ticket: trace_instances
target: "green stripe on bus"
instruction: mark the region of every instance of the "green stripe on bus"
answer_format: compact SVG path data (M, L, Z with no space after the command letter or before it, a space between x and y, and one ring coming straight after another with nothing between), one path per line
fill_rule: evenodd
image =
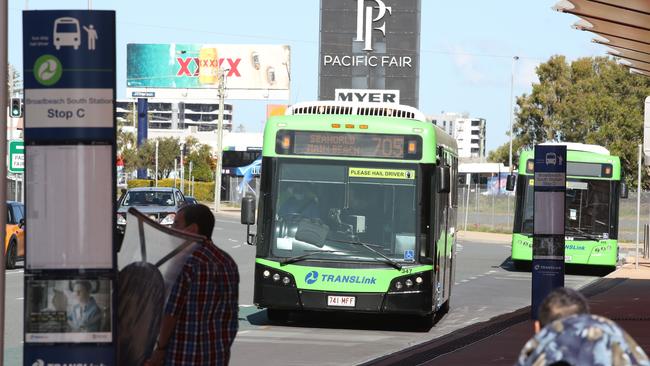
M282 265L278 262L260 258L256 258L256 263L290 273L294 278L298 289L337 292L382 293L388 292L391 281L397 277L406 276L433 270L433 265L417 265L412 267L404 266L401 271L391 267L383 268L336 268L294 265L290 264L286 265Z

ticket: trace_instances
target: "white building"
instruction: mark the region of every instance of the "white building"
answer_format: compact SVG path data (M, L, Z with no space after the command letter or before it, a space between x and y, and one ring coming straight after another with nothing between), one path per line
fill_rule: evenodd
M207 103L203 101L166 101L148 100L149 131L158 129L169 130L182 130L192 128L198 131L212 131L217 129L219 114L219 103ZM137 126L137 100L116 100L116 117L118 125L123 126ZM224 130L231 131L232 127L233 108L231 103L230 104L224 104Z
M438 115L432 115L427 117L435 124L443 129L457 140L459 157L462 158L475 158L482 159L486 157L486 149L485 145L486 136L485 132L486 128L486 120L482 118L477 118L471 117L467 114L463 114L450 112L446 112Z

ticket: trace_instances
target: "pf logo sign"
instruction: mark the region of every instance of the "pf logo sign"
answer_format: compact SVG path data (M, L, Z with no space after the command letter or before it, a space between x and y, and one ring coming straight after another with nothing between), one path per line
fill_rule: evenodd
M378 5L375 7L365 5L366 0L357 0L357 32L355 41L359 41L364 42L364 51L372 51L372 34L373 30L380 30L385 38L386 22L382 21L381 25L375 28L374 24L384 18L386 14L391 15L392 13L392 7L388 6L381 0L371 0ZM375 13L375 9L377 9L376 15Z

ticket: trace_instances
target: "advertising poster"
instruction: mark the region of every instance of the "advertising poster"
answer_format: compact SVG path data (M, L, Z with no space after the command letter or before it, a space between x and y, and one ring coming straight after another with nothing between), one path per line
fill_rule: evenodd
M111 317L112 291L110 279L101 277L87 278L45 279L34 277L26 278L25 343L103 343L112 342L112 321Z
M188 97L193 96L198 98L214 94L219 86L219 68L223 70L226 77L227 98L236 99L288 99L290 79L290 47L285 45L239 45L217 44L127 44L127 95L136 96L143 92L153 92L152 96L157 98ZM191 89L205 89L205 93Z

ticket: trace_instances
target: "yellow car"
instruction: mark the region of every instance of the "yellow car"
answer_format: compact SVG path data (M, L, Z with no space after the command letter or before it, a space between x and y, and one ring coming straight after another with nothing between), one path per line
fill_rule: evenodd
M7 213L6 236L5 242L6 264L6 269L12 269L16 267L16 262L20 259L24 259L25 247L25 218L24 206L21 202L7 201Z

